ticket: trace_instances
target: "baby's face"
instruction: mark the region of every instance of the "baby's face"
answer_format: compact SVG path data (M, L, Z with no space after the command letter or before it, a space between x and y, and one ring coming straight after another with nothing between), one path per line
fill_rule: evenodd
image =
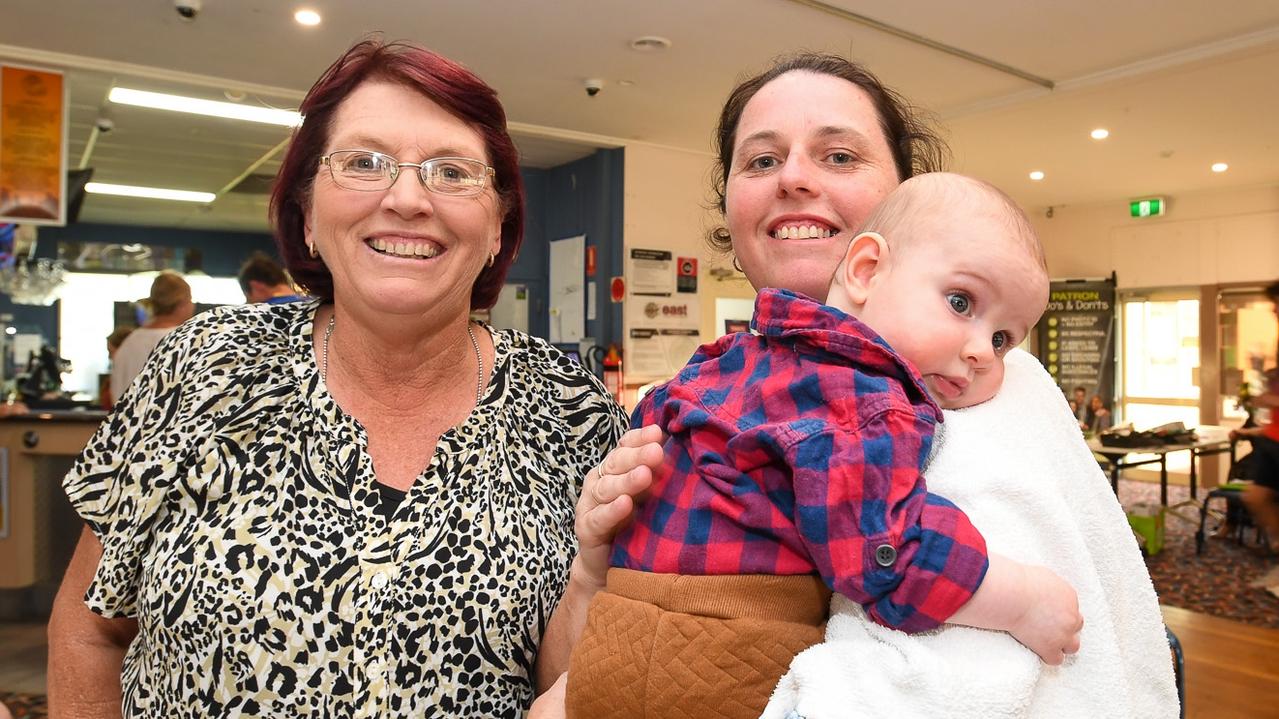
M859 318L884 337L892 347L917 368L934 399L946 410L976 405L993 397L1003 382L1005 354L1024 339L1046 307L1048 288L1047 274L1002 216L993 210L957 213L950 222L914 222L914 235L891 257L889 266L876 275Z

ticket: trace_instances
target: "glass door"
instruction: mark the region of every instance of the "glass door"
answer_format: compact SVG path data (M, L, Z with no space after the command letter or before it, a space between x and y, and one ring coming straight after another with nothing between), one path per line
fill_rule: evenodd
M1277 365L1276 357L1277 329L1272 305L1259 288L1224 289L1219 295L1218 307L1220 331L1221 401L1222 425L1233 427L1242 426L1248 417L1240 402L1240 396L1245 387L1253 397L1264 391L1261 372ZM1254 414L1254 422L1265 419Z

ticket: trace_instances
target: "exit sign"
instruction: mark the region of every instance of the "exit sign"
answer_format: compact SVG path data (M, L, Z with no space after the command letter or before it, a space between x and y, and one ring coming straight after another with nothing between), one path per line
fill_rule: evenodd
M1166 210L1166 203L1164 198L1148 198L1130 202L1130 215L1135 218L1157 216L1164 215Z

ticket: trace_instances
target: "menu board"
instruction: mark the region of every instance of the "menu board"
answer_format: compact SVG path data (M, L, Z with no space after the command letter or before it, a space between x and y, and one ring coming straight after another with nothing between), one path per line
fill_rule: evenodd
M66 193L65 179L66 93L63 74L56 72L4 65L0 67L0 222L45 225L65 225Z
M1039 356L1049 373L1068 397L1076 387L1084 387L1088 396L1099 394L1107 407L1113 403L1115 348L1115 280L1052 281L1047 309L1039 323Z

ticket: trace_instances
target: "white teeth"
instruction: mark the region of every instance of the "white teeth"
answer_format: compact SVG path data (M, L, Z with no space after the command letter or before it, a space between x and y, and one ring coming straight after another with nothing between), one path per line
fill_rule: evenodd
M439 253L435 246L429 243L391 242L381 238L376 238L368 242L377 251L394 256L413 258L417 257L430 258L438 255Z
M833 234L832 230L814 225L808 225L806 226L786 226L780 227L773 231L773 236L777 239L795 239L828 238Z

